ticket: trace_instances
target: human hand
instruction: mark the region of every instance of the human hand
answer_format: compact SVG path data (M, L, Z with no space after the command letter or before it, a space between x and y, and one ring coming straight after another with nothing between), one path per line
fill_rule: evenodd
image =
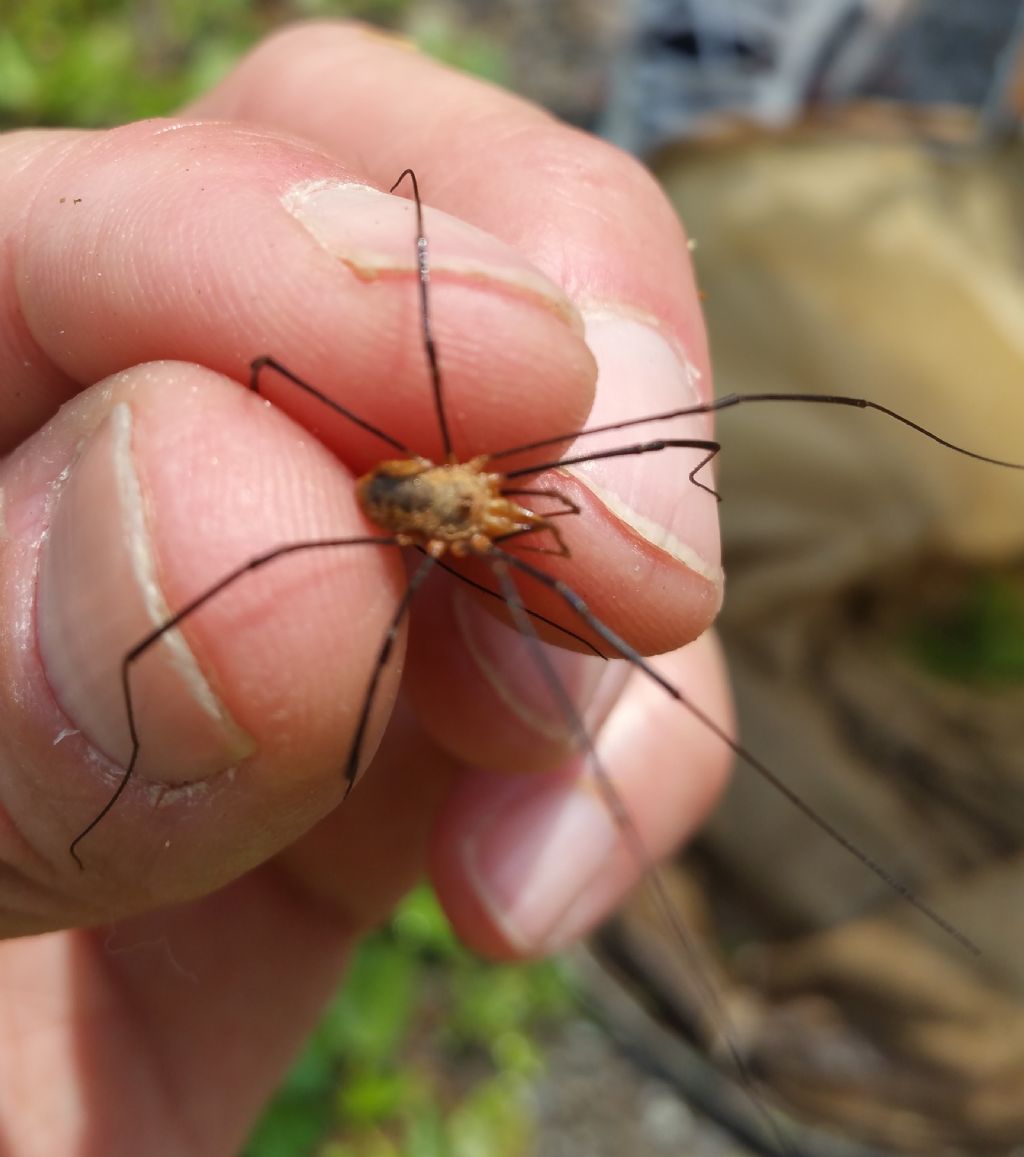
M352 477L386 454L378 442L271 377L264 400L241 389L252 357L270 354L418 452L439 453L417 312L411 204L351 185L389 186L405 166L416 168L429 211L432 308L449 415L460 457L582 427L591 401L595 365L581 337L580 309L603 377L591 425L684 405L708 385L706 350L682 233L655 185L633 161L511 96L450 72L365 29L323 25L294 28L268 41L180 121L142 123L103 133L31 132L0 139L5 240L0 297L4 526L0 575L0 773L6 821L0 839L4 1053L5 1139L14 1153L137 1153L232 1153L333 988L352 940L380 920L426 865L465 942L494 956L539 953L563 946L608 913L638 873L563 719L539 693L529 647L454 581L427 592L413 611L412 643L401 692L389 667L367 749L378 752L344 807L342 769L366 685L404 580L397 550L357 547L298 555L240 581L185 623L183 649L156 648L132 670L142 750L136 779L71 861L67 845L108 799L130 750L120 678L121 658L152 626L242 561L284 541L368 533L353 497ZM721 596L713 499L686 483L686 469L672 452L588 467L589 479L674 534L672 553L646 544L579 481L557 479L585 513L562 524L574 558L543 563L581 593L602 620L644 651L678 648L707 627ZM659 689L615 664L551 648L650 857L662 856L699 823L719 789L728 753ZM722 667L708 637L659 661L666 676L719 718L727 714ZM530 605L572 626L562 609L530 590Z

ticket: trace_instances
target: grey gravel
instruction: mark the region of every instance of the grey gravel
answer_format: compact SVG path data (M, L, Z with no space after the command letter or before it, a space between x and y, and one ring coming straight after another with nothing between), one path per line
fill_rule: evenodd
M667 1084L640 1070L597 1025L584 1019L574 1019L546 1044L547 1075L536 1086L536 1105L538 1141L533 1157L753 1157L752 1153L714 1123L696 1114Z

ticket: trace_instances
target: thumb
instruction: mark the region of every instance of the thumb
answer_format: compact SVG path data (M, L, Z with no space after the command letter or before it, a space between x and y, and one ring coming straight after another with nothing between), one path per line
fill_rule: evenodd
M297 837L337 803L345 787L340 774L381 638L402 585L398 553L366 544L297 552L242 576L125 665L125 655L175 611L268 547L314 539L366 539L368 532L354 499L352 477L340 461L256 396L198 366L156 362L124 373L82 394L3 464L6 526L0 582L0 659L4 672L0 720L0 776L10 821L0 834L0 856L23 875L62 883L25 915L12 897L0 897L7 934L103 919L200 894L245 871ZM105 819L75 848L87 871L80 872L67 847L111 799L132 754L123 668L140 747L132 781ZM377 723L395 692L392 669L384 673ZM371 726L366 755L371 753L380 730Z

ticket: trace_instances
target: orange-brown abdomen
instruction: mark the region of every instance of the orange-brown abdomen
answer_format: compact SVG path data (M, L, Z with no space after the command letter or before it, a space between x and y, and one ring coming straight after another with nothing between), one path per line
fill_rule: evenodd
M457 556L486 553L497 539L548 527L547 520L500 494L504 476L485 472L485 456L467 462L437 465L424 458L385 460L357 481L357 496L365 515L380 528L394 534L400 545L419 545L436 558L449 550Z

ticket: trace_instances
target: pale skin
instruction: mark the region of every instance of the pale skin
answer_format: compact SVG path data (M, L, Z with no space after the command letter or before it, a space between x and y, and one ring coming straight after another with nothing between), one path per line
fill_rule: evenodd
M418 599L402 690L390 670L368 742L376 754L343 808L341 771L365 686L403 578L398 551L364 547L296 557L240 584L185 627L192 672L169 692L157 670L155 706L143 714L140 778L80 849L84 872L68 857L68 843L107 799L125 754L122 705L107 689L139 627L116 623L134 597L126 493L139 495L153 575L171 610L252 554L299 538L374 534L353 501L354 477L393 452L267 377L268 403L242 390L250 359L269 353L420 453L439 456L416 310L410 205L350 187L387 188L406 165L416 167L426 202L485 233L427 216L434 272L432 303L454 438L462 457L580 427L587 420L597 371L579 320L583 312L603 383L636 416L687 403L686 382L706 397L710 372L684 235L653 181L631 160L508 95L442 69L405 47L352 27L305 26L274 36L177 122L128 126L107 133L29 132L0 139L0 382L4 537L0 545L0 791L0 924L0 1125L5 1153L90 1154L234 1154L340 979L351 947L419 876L429 873L465 943L493 957L539 954L567 945L609 912L638 876L557 720L538 723L529 651L474 598L446 584ZM609 625L645 652L668 651L660 669L715 718L729 720L723 668L707 628L720 600L713 501L691 486L680 461L631 467L628 504L671 530L683 548L670 553L645 544L578 484L565 483L585 512L564 530L574 558L537 562L570 581ZM551 648L651 858L664 856L699 825L721 788L729 753L658 689L598 660ZM167 742L156 742L161 709L175 694L185 699ZM569 622L550 597L528 592L530 606ZM216 703L214 725L189 696ZM633 571L648 579L627 588L618 576Z

